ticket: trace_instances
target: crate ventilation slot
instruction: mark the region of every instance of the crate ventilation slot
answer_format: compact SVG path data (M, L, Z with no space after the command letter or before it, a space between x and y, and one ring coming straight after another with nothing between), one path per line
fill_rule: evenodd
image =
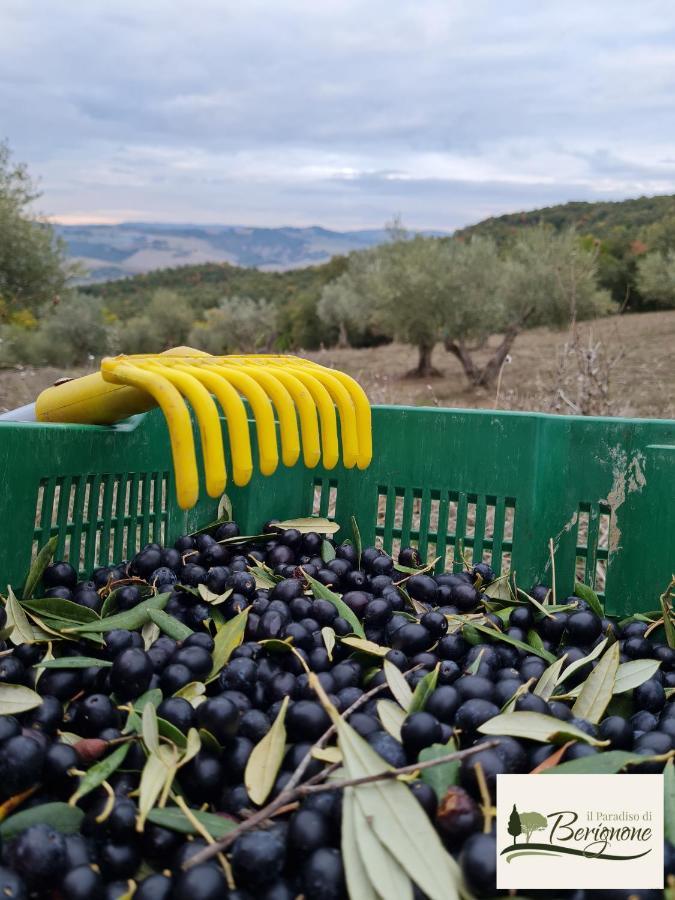
M77 568L88 572L95 566L130 558L143 545L152 541L162 543L167 533L168 508L167 504L170 472L161 472L70 476L42 479L39 485L35 509L35 525L33 535L33 554L54 535L60 534L55 558L68 560Z
M576 579L594 587L600 595L604 591L608 559L611 510L607 503L580 503L576 526L576 548L575 575Z
M456 491L379 486L376 533L383 548L396 557L402 546L412 545L418 547L423 560L439 557L438 571L454 568L457 572L463 568L461 552L474 563L481 561L489 562L497 574L509 569L512 549L516 502L515 498L476 494Z

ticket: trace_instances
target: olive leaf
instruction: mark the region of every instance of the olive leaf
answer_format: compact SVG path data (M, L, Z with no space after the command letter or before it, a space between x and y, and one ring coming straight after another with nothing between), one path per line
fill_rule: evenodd
M151 704L156 709L162 701L163 697L162 691L158 687L147 691L134 701L122 732L124 734L128 734L134 732L140 733L142 729L142 721L141 717L144 709L147 704Z
M195 757L202 747L201 737L196 728L189 728L187 736L185 750L182 751L178 765L178 769L182 767Z
M483 593L490 599L503 602L511 602L513 599L511 588L509 583L510 573L506 573L488 584L484 589Z
M393 737L401 743L401 728L406 717L406 713L398 704L388 700L381 699L377 703L377 714L384 729Z
M211 732L203 728L199 728L198 733L203 747L216 755L222 754L223 748Z
M53 644L51 641L47 643L46 651L43 657L42 662L48 663L54 660L53 648ZM34 687L37 687L39 681L43 674L43 670L41 667L35 674Z
M547 702L553 694L556 685L560 676L562 668L567 658L567 654L564 654L552 664L543 672L533 690L534 694L540 697Z
M396 898L396 900L413 900L413 888L409 877L385 844L381 842L365 814L359 801L359 792L355 791L355 802L352 813L359 854L371 885L376 885L378 894L384 898Z
M259 564L255 566L249 566L249 572L253 575L256 584L256 588L263 589L274 588L281 579L273 575Z
M645 659L633 660L620 664L616 673L613 694L621 694L637 687L654 676L658 670L661 664L661 660Z
M519 685L518 687L502 706L500 711L503 713L514 711L518 700L523 696L528 693L532 684L534 683L535 679L533 678Z
M99 762L90 767L86 773L81 779L78 787L69 800L69 805L73 806L83 797L98 787L105 781L117 770L124 760L130 748L130 742L119 746L110 754Z
M157 609L148 609L148 616L151 622L158 626L161 631L169 637L177 641L183 641L194 632L189 627L164 611Z
M378 900L382 895L377 893L371 882L362 857L357 837L356 816L362 814L356 805L354 794L354 788L349 787L344 790L342 813L341 849L347 887L349 897L361 900Z
M333 652L336 641L336 634L334 630L328 626L324 626L321 630L321 634L325 645L329 660L332 662L333 658Z
M589 605L591 609L598 617L603 618L605 613L603 607L597 594L591 587L579 582L575 582L574 589L574 594L583 600Z
M23 685L7 683L0 683L0 716L5 715L15 715L35 708L41 705L43 701L42 696L33 690Z
M279 638L272 638L260 640L259 644L272 652L278 652L291 653L295 655L303 669L308 673L309 667L304 657L297 647L293 646L293 637L288 637L283 640Z
M193 834L197 833L193 824L178 807L166 807L161 809L155 808L151 809L147 816L147 820L152 823L185 834ZM206 828L210 835L216 839L221 839L237 827L238 823L223 815L215 814L192 809L191 816Z
M445 796L449 788L458 784L461 760L452 760L420 771L421 780L434 789L439 801ZM452 737L446 744L433 744L423 749L417 758L420 763L446 756L456 751L458 746Z
M97 667L100 668L112 667L112 662L107 660L100 659L93 657L76 656L70 657L67 656L48 660L44 658L33 666L33 668L40 669L46 668L55 669L80 669Z
M206 692L205 683L194 681L189 683L175 692L174 696L188 700L193 706L197 706L197 701L201 702Z
M302 570L303 575L309 586L315 598L323 599L327 600L333 604L337 610L339 615L349 623L357 636L365 639L365 633L362 625L355 613L352 611L342 599L340 595L333 592L328 588Z
M161 635L161 631L158 625L151 621L147 621L143 626L141 630L141 636L143 640L145 650L147 651Z
M63 802L52 802L31 807L21 811L9 817L0 824L0 838L4 841L10 841L31 826L38 824L44 824L63 834L74 834L79 831L84 815L83 810Z
M132 631L140 629L149 618L148 611L152 609L163 609L168 603L170 592L152 596L138 604L132 609L103 618L97 621L71 627L67 632L76 633L88 632L101 633L117 629L124 629Z
M43 617L58 619L70 624L82 624L100 621L99 615L93 610L71 600L54 597L49 598L38 598L21 602L22 607Z
M538 601L532 596L518 587L517 592L518 596L522 595L528 603L532 605L545 617L552 618L552 613L548 604L543 604ZM550 589L546 596L549 599L551 595Z
M609 641L605 638L588 654L580 659L571 663L562 673L559 678L557 683L560 684L567 680L573 674L587 664L594 660L603 653Z
M502 641L528 653L534 653L550 663L555 661L555 655L547 651L542 647L534 646L516 639L494 627L485 626L475 622L471 622L471 627L481 633L489 636L496 640Z
M351 525L354 544L357 555L357 567L360 567L362 552L362 540L356 517L351 515Z
M409 714L423 710L429 698L436 688L438 677L440 663L438 663L433 670L423 677L416 685L408 710Z
M291 529L295 529L303 533L315 532L324 535L331 535L337 532L340 527L338 523L330 519L323 517L300 517L302 518L291 519L280 522L272 523L271 527L279 531Z
M55 553L58 542L58 535L54 535L48 541L38 552L35 559L32 563L24 584L22 594L22 598L26 600L30 599L37 585L41 580L45 570L50 563Z
M384 657L390 652L391 648L381 646L374 642L366 639L350 636L348 636L340 639L341 643L361 652L378 657Z
M543 640L535 629L529 629L527 633L527 645L541 655L541 651L545 651Z
M230 499L227 494L223 494L218 504L217 513L217 518L196 531L190 533L190 537L194 537L206 533L218 527L220 525L232 521L232 504Z
M666 641L669 647L675 649L675 616L673 608L673 601L675 598L675 592L671 589L675 588L675 575L664 592L660 597L660 602Z
M546 743L563 743L570 739L580 740L595 746L606 746L609 742L598 740L570 723L545 714L528 711L520 711L501 714L490 719L478 728L479 732L486 735L509 736L528 739Z
M615 642L606 651L583 684L582 689L572 708L573 715L584 718L593 723L599 722L612 696L615 680L619 665L620 651L619 643Z
M207 603L213 606L219 605L225 602L234 591L234 588L228 588L221 594L217 594L209 590L205 584L199 584L197 590L198 595Z
M664 781L665 839L672 844L675 844L675 765L672 758L666 764L664 771Z
M396 780L370 782L354 788L355 801L372 828L379 842L385 846L408 876L433 900L457 900L454 875L447 860L447 854L436 831L420 805L406 785ZM332 714L348 778L359 778L379 774L390 768L371 746L345 721L341 719L333 707L328 707ZM317 682L311 676L310 681Z
M159 733L157 721L157 713L155 707L150 703L146 703L142 711L142 727L141 734L147 749L151 753L159 754L160 749L159 738Z
M175 776L177 768L178 755L176 749L166 745L158 748L158 752L151 752L147 758L141 775L138 806L139 811L137 828L141 830L150 811L161 798L161 794L167 794Z
M256 804L260 806L264 803L273 787L282 762L285 750L286 738L285 718L289 700L286 696L270 729L253 749L246 766L244 778L244 782L250 799Z
M404 676L398 668L390 661L385 659L383 666L385 677L390 690L395 699L406 712L409 708L413 697L413 693Z
M321 747L313 746L311 752L313 758L332 765L342 763L342 754L337 746Z
M650 757L638 754L618 750L604 752L567 761L542 771L542 774L615 774L632 765L645 763Z
M321 557L323 562L327 563L331 561L336 558L336 554L335 549L332 543L328 540L324 539L321 546Z
M8 586L8 595L6 604L7 626L11 626L10 639L15 645L26 643L30 644L35 642L34 631L27 617L25 612L19 603L11 587L12 586Z
M481 648L472 663L468 666L466 670L466 674L471 675L477 675L485 652L484 648Z
M172 743L181 750L186 748L186 736L178 728L168 721L160 717L156 717L158 734Z
M222 626L217 633L214 640L215 645L212 654L213 666L205 683L213 681L218 676L224 665L228 662L233 651L243 642L250 606L240 612Z

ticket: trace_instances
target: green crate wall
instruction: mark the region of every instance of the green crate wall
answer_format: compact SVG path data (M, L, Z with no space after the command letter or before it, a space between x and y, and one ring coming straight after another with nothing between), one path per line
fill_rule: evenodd
M604 591L608 612L619 615L655 608L675 566L675 421L585 418L484 410L453 410L381 406L373 408L374 461L367 470L284 468L267 478L256 474L246 488L227 488L243 533L256 533L265 519L317 513L335 518L341 526L338 539L351 537L350 518L357 517L364 544L378 540L388 551L413 542L427 558L440 557L437 567L462 567L460 551L473 561L490 560L497 573L509 566L526 589L537 580L551 582L549 540L554 539L557 596L571 593L576 575ZM34 553L52 534L59 534L58 558L67 558L82 570L130 556L149 540L172 542L178 534L196 529L214 518L218 502L203 495L196 508L184 513L176 505L168 435L162 415L154 411L114 427L0 423L0 585L20 586Z

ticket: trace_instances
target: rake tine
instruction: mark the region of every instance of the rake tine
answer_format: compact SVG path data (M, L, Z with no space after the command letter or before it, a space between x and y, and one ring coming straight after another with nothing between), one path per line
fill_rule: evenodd
M293 373L309 392L318 410L321 428L321 441L324 467L329 470L335 467L339 459L339 450L335 407L330 395L324 386L310 373L298 368Z
M258 441L258 450L260 469L264 475L269 475L276 471L279 461L275 421L270 399L260 386L249 376L242 372L222 365L204 362L203 367L231 383L250 403L255 418Z
M223 493L227 479L221 428L218 410L208 390L190 373L179 371L170 366L155 362L148 361L141 364L141 367L169 380L183 395L189 402L194 412L199 428L201 438L206 489L210 497L218 497Z
M174 368L192 375L203 383L206 388L214 395L223 410L228 431L233 481L238 486L244 486L249 482L253 471L252 453L247 413L239 394L232 385L223 378L199 366L177 362Z
M300 438L295 407L290 393L266 368L244 365L237 368L243 373L257 382L270 398L276 410L279 422L279 427L281 438L282 460L285 466L293 466L298 461L300 453Z
M188 409L180 393L167 379L141 369L131 363L112 360L102 360L101 369L102 375L105 381L131 386L151 395L163 412L167 423L174 464L177 497L181 509L192 508L197 502L199 490L199 481L191 419Z
M358 382L350 376L339 370L329 369L318 364L313 364L318 368L328 372L332 378L337 379L348 391L354 405L359 448L359 454L357 465L359 469L366 469L372 460L373 451L372 446L372 418L370 404L364 390Z
M315 468L321 459L321 448L317 408L310 393L303 383L291 373L279 367L270 370L270 374L285 386L295 403L299 416L302 441L303 462L309 468ZM259 371L259 366L252 366L250 368ZM250 367L246 367L247 372Z

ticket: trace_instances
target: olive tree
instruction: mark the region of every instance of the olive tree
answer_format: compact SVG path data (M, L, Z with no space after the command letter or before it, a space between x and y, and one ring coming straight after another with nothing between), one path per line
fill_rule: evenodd
M418 348L418 365L409 375L427 377L437 374L432 364L433 348L442 336L445 264L446 251L440 242L417 236L410 239L396 233L392 241L379 247L352 255L346 272L323 290L320 306L328 316L328 307L338 308L346 328L351 323L362 328L369 326L377 333L411 344Z
M363 298L358 294L353 274L347 272L323 288L317 307L317 314L322 323L332 329L336 329L338 333L338 348L350 347L350 334L362 335L366 330L368 323L368 316L363 313Z
M224 298L219 305L206 310L203 320L196 323L189 334L190 345L216 355L232 353L259 352L272 346L275 336L275 327L270 304L264 301L244 297L234 296Z
M118 350L114 334L107 320L101 299L68 290L60 301L50 303L42 310L40 316L28 327L20 325L18 319L0 327L0 345L4 364L18 364L67 366L92 364L106 354Z
M609 293L598 288L596 277L596 252L583 246L574 231L556 232L550 229L540 227L523 231L503 259L498 256L496 247L490 242L472 240L467 243L453 242L451 247L453 276L450 299L447 306L445 346L459 360L471 385L488 387L494 382L518 335L525 329L543 325L559 328L583 319L607 313L613 307ZM488 338L496 334L502 337L483 367L477 365L470 342L483 347Z
M189 301L182 295L167 289L157 289L153 293L142 315L135 316L123 323L119 329L119 340L123 353L157 353L186 343L195 318L194 311Z
M671 249L663 253L655 252L647 255L638 262L637 284L640 294L648 301L663 307L670 308L675 308L675 251Z
M13 314L22 310L38 311L45 303L55 301L64 290L69 276L74 270L66 264L64 245L56 238L52 226L32 213L32 205L40 196L25 166L12 161L8 145L0 142L0 319L11 320Z

